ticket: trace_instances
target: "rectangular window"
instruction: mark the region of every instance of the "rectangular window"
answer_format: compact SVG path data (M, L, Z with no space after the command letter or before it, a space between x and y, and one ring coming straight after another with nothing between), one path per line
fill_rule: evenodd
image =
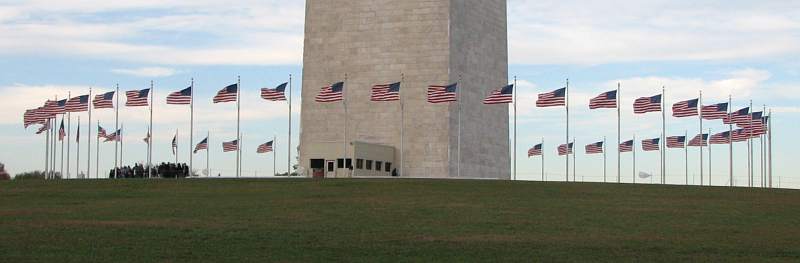
M340 168L344 168L344 159L337 159L337 167Z
M346 159L346 166L348 169L352 169L353 167L352 160L353 159L350 158Z
M334 170L334 164L333 162L329 162L328 165L328 172L333 172Z
M363 169L363 161L365 160L361 159L356 159L356 169Z
M377 171L381 171L382 167L382 162L380 161L376 161L375 170Z
M388 162L385 165L385 172L391 172L391 167L392 163Z
M374 161L370 160L366 160L366 165L365 169L367 170L371 170L372 168L372 162Z

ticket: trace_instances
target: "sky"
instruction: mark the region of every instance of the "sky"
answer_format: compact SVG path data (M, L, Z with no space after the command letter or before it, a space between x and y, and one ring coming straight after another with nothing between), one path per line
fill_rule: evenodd
M272 155L255 155L256 145L277 137L277 172L287 171L287 103L266 102L258 98L258 89L286 82L291 74L294 93L298 95L301 87L304 10L305 2L268 0L224 2L207 0L185 1L159 0L121 1L3 1L0 5L0 90L4 102L0 104L0 160L11 174L43 168L44 137L35 135L35 128L22 128L22 112L55 97L109 91L118 83L121 91L148 88L151 80L155 82L154 161L175 161L169 147L173 135L179 133L179 162L187 162L191 146L211 134L211 174L232 174L236 154L221 153L221 142L235 139L235 104L213 105L211 99L218 89L242 79L243 174L249 176L263 176L272 172ZM800 1L777 1L592 1L509 0L508 9L510 78L518 78L518 179L538 181L541 177L539 158L526 159L527 149L545 138L545 170L548 181L564 178L563 159L555 156L556 146L564 141L564 108L535 108L536 95L564 86L569 77L571 90L571 135L576 137L579 153L586 144L606 139L611 151L607 156L608 180L616 180L616 112L612 110L588 110L588 99L622 84L622 140L660 137L660 114L633 115L631 104L636 97L654 95L666 87L666 104L697 97L702 89L705 104L724 102L732 94L734 109L752 104L761 110L765 106L774 113L774 186L800 188L800 176L792 173L791 163L800 144L792 135L800 131L793 123L800 119ZM146 135L148 113L145 108L121 108L120 119L125 128L124 163L144 162L146 145L141 139ZM189 107L165 105L166 94L187 87L193 78L197 92L193 144L189 144ZM622 155L622 182L629 182L638 171L659 175L658 153L638 153L635 172L630 154ZM712 185L728 184L728 146L713 146L711 155ZM578 180L602 181L603 157L577 154ZM684 150L667 150L667 183L685 182ZM667 135L695 135L700 131L697 118L667 118ZM734 145L734 182L738 185L746 184L746 144ZM113 110L95 110L91 119L110 131L115 128ZM108 171L113 165L113 143L100 144L100 170ZM699 182L699 149L689 149L689 181ZM300 98L294 100L292 148L296 148ZM714 134L728 128L716 120L702 124ZM86 113L72 115L72 134L80 114L83 137L86 133ZM195 155L195 167L205 166L207 156L203 153ZM85 138L81 146L81 171L86 169ZM71 146L71 170L75 170L75 144Z

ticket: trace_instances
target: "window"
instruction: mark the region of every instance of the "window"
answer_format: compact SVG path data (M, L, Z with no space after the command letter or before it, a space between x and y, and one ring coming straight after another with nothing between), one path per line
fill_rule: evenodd
M374 161L370 160L366 160L366 165L365 169L367 170L371 170L372 168L372 162Z
M385 167L385 172L389 172L391 171L391 167L392 163L388 162L386 162Z
M315 169L323 169L325 165L324 163L325 163L324 159L311 159L310 162L310 168Z
M334 170L334 164L333 162L329 162L328 165L328 172L333 172Z
M344 159L337 159L337 167L340 168L344 168Z
M365 160L361 159L356 159L356 169L363 169L363 161Z
M380 161L376 161L375 166L375 170L377 171L381 171L382 167L382 162Z
M348 169L352 169L353 167L352 160L353 159L350 158L346 159L346 166Z

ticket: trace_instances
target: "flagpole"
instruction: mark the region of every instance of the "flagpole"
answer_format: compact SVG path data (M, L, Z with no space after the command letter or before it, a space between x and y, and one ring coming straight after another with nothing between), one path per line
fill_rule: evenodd
M88 119L87 126L88 128L86 133L87 135L87 168L86 179L89 179L91 174L91 136L92 138L91 128L92 110L94 106L93 104L92 89L90 86L89 91L89 95L87 103L88 113ZM99 148L99 137L98 140L98 150ZM99 173L99 170L96 170L96 174ZM97 157L99 161L99 156L97 156ZM99 163L97 164L99 168ZM80 165L75 165L78 166Z
M604 135L603 142L603 147L602 145L603 155L604 179L604 183L607 183L607 156L606 152L607 146L606 142L606 138Z
M632 143L633 167L632 165L633 171L632 169L633 175L633 184L636 184L636 143L636 137L634 132L633 137Z
M79 137L80 125L80 116L78 116L77 121L78 132L76 135L76 164L75 168L76 170L76 174L75 178L78 179L80 172L79 174L80 166L80 141Z
M712 156L710 143L708 147L709 155L708 164L709 168L708 177L708 185L711 186L712 186L712 179L711 181L712 175ZM711 129L708 129L708 133L710 137L711 135ZM701 133L701 138L702 136L702 131Z
M123 122L118 131L117 138L118 139L120 148L119 149L119 156L120 154L119 161L118 169L119 168L123 167L124 161L124 154L123 156L124 150L124 138L123 134L124 126L124 122ZM115 179L119 179L117 176Z
M542 137L541 152L541 170L542 182L544 182L546 181L545 174L545 158L544 141L544 137Z
M665 90L665 86L662 86L662 101L661 105L662 109L662 121L661 150L661 174L662 184L666 184L666 162L665 158L666 146L666 135L665 131L666 121L666 103Z
M768 173L769 179L769 188L773 187L772 179L773 181L772 170L772 124L772 120L773 118L771 108L769 112L769 117L767 125L767 132L769 148L768 157L769 169Z
M400 170L399 175L402 177L404 170L405 165L404 158L404 128L405 124L404 109L404 105L402 97L402 91L399 95L400 104L401 110L401 127L400 132L401 130L400 141L400 161L401 159ZM402 85L404 81L404 73L401 73L401 84L399 85Z
M514 138L513 155L514 173L513 180L516 181L517 179L517 144L517 114L518 110L517 103L517 92L518 94L517 78L518 77L514 76L514 85L513 87L514 97L513 101L514 105L513 104L514 110Z
M64 172L64 139L61 139L61 144L60 163L60 171L62 179L65 179ZM61 132L61 128L64 126L59 126L59 138L61 138L60 134ZM62 115L62 120L61 124L63 125L65 115Z
M153 132L153 111L155 102L154 99L154 84L152 80L151 81L151 86L150 93L151 97L150 110L150 124L148 128L148 133L150 137L148 141L148 168L149 170L152 164L152 154L154 137ZM149 175L150 171L148 171Z
M193 172L193 155L192 151L193 143L193 115L194 109L193 105L194 99L193 100L194 90L194 83L193 78L191 78L190 91L191 91L190 98L190 139L188 144L189 148L190 148L188 152L189 154L189 169L187 177L191 176Z
M179 134L179 130L177 128L176 130L175 136L174 138L175 144L173 148L174 148L175 162L176 166L178 163L178 144L177 142ZM177 175L176 178L177 180Z
M70 138L71 132L71 112L67 112L69 113L66 113L67 117L67 130L66 135L67 151L66 174L66 178L69 180L70 176L71 144ZM71 92L68 93L68 98L71 98Z
M118 122L119 114L119 107L120 109L119 100L119 86L120 85L116 84L116 105L115 128L115 132L119 131L119 120ZM119 144L119 138L115 139L115 151L114 172L114 177L116 180L117 176L118 162L117 156L118 158ZM115 135L119 136L119 133Z
M210 148L211 144L210 135L210 131L207 131L207 143L206 150L207 154L206 163L206 169L207 177L209 177L211 176L210 167L209 169L210 157Z
M573 182L577 182L576 177L576 153L577 151L575 150L576 146L576 139L577 138L573 137L573 144L570 148L568 144L568 157L571 149L573 160L573 170L572 168L573 176Z
M53 169L51 169L52 171L52 179L57 179L56 174L56 169L57 145L57 137L56 132L57 134L56 126L58 115L55 115L54 120L54 125L50 126L53 134L52 139L52 148L53 146L52 157ZM57 97L56 100L57 102Z
M462 87L458 87L457 93L458 99L457 97L458 125L458 129L457 150L457 177L460 178L461 152L461 108L462 100L461 96L463 85ZM459 74L458 78L458 82L460 82L456 85L461 85L461 75Z
M703 96L702 89L699 93L698 107L699 113L699 124L700 137L702 140L703 134L703 121L702 114L703 116L702 109L702 100ZM701 186L703 185L704 177L703 167L704 163L703 146L704 143L700 143L700 172ZM711 181L710 177L711 175L709 173L709 185L711 185ZM688 177L688 170L687 172L687 179ZM709 136L711 135L709 132ZM710 151L710 147L709 145L709 149Z
M288 101L288 105L289 111L288 118L289 122L288 126L287 147L287 177L291 179L291 151L292 146L291 142L292 138L292 100L292 74L289 74L289 80Z
M241 155L240 151L241 147L241 143L240 120L240 109L241 93L240 76L237 76L237 140L236 173L236 177L239 178L241 171Z
M44 177L45 179L49 179L50 159L50 130L48 126L48 129L45 134L45 143L46 147L45 156L45 162ZM49 125L50 123L50 119L48 118L45 125Z
M689 186L688 177L688 149L688 145L687 140L689 139L688 135L688 131L689 130L685 131L684 143L685 157L685 185ZM702 131L701 129L700 138L702 141ZM702 147L703 142L700 143L701 147ZM701 163L701 171L702 169L702 161ZM701 157L702 155L702 150L701 152ZM701 105L703 104L699 104L697 105ZM702 177L701 175L701 179L702 181Z
M622 83L618 82L617 96L616 100L617 116L617 131L618 139L617 143L618 147L621 143L621 106L620 108L621 102L621 84ZM621 183L621 150L620 152L618 148L617 154L617 162L618 166L617 173L618 174L617 179L617 183Z
M97 124L97 128L96 145L96 179L99 179L99 166L100 156L99 152L100 148L100 142L99 133L100 123L98 119ZM87 146L87 151L91 151L90 145ZM89 179L91 174L87 174L87 179ZM88 123L88 126L91 127L91 123L92 122ZM91 139L91 138L87 139L90 143ZM89 132L93 129L89 128ZM87 171L91 168L87 167ZM91 134L91 132L88 133Z
M565 99L566 119L566 147L568 148L569 146L569 80L567 77L566 81L565 94ZM565 170L566 182L569 182L569 148L568 150L567 148L567 153L565 157Z
M277 174L276 171L276 163L277 165L276 159L277 155L275 150L277 149L277 144L276 135L274 135L273 138L273 177ZM288 176L288 170L287 172L287 178Z
M760 144L761 166L760 164L761 170L761 187L764 188L766 187L766 179L765 158L766 160L765 147L766 147L764 137L765 139L765 133L761 133L759 140ZM760 127L764 127L765 130L766 128L766 123L764 123L764 115L766 115L767 111L766 105L763 105L762 116L760 121L761 125Z
M753 152L752 133L752 129L749 129L748 136L748 181L749 179L748 184L749 187L753 187ZM749 115L748 121L750 122L750 126L752 126L752 115L753 111L752 104L752 100L750 100Z
M345 171L347 171L347 165L346 163L348 154L347 151L347 125L348 119L347 108L346 91L348 82L347 84L348 76L346 72L344 76L344 81L342 91L342 100L345 116L344 114L343 141L343 166ZM349 172L346 177L350 177Z
M729 93L728 111L729 127L728 141L729 143L729 186L732 187L734 186L733 175L733 151L732 128L733 119L732 112L732 97ZM711 136L710 133L709 136Z

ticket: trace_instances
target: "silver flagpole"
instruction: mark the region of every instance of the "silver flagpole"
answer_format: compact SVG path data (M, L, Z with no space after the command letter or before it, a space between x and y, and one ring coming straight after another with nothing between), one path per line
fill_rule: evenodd
M733 108L732 101L732 97L730 94L729 96L728 110L729 128L728 140L729 144L729 186L732 187L734 186L733 175L733 151L732 128L732 106ZM711 134L708 135L711 136ZM710 143L709 146L710 148Z
M463 86L459 87L457 87L457 93L458 99L457 97L458 117L458 129L457 150L457 177L460 178L461 152L461 107L462 101L461 95ZM456 85L461 85L461 77L460 73L458 79L458 84Z
M577 150L575 149L576 147L576 139L574 136L572 144L573 143L572 147L568 147L568 154L570 148L572 151L573 163L573 170L572 168L573 176L573 182L577 182L576 175L576 159L577 153L576 155Z
M617 117L617 136L617 143L618 147L621 143L621 106L620 108L621 102L621 83L618 82L618 86L616 99ZM618 166L617 173L617 183L621 183L621 153L618 149L617 154L617 162Z
M400 158L401 162L400 167L400 171L399 175L402 177L404 170L405 166L404 159L404 128L405 124L404 111L404 106L402 93L403 94L402 90L402 86L404 82L404 73L401 73L401 88L399 96L400 96L401 118L401 127L400 132L401 130L400 139Z
M48 130L45 133L45 146L46 144L45 153L45 162L44 175L45 179L49 179L50 156L50 131L48 126ZM46 125L49 125L50 121L50 119L46 119Z
M193 155L192 151L193 143L193 118L194 106L193 108L194 83L193 78L191 78L190 89L191 92L190 97L190 139L188 144L189 148L188 155L189 153L189 169L187 177L191 176L193 173Z
M289 74L289 78L288 103L289 112L288 117L289 122L288 126L287 147L287 177L291 178L291 167L292 135L292 80L292 76L293 75Z
M152 154L154 137L153 130L153 112L155 102L154 100L155 96L154 95L154 84L152 80L151 79L150 96L151 94L150 109L150 124L148 128L148 133L150 137L148 141L148 151L147 155L148 163L148 168L149 170L152 164Z
M768 158L769 169L768 173L769 181L769 188L773 188L773 175L772 171L773 167L772 160L772 120L773 118L771 108L769 112L769 117L767 125L767 131L769 151Z
M689 130L685 131L684 143L685 157L685 185L689 185L688 178L688 147L689 149L688 142L689 139L688 135L688 131ZM700 135L702 140L702 129ZM702 163L701 165L701 171L702 169ZM702 153L701 151L701 155L702 157ZM702 176L701 179L702 181Z
M124 127L124 121L120 127L119 133L117 134L120 146L119 151L120 158L119 156L119 168L123 167L124 161L124 154L123 156L124 150L124 143L123 145L124 139L124 131L123 133ZM118 177L114 179L119 179Z
M348 77L347 73L345 73L343 86L342 91L342 101L345 113L344 117L343 138L343 165L344 171L347 171L347 167L346 162L348 154L347 151L347 124L348 120L347 107L346 90L348 87L347 83ZM350 177L349 173L343 177Z
M88 103L87 108L88 106L88 119L87 126L88 128L86 133L87 135L87 172L85 175L86 179L89 179L91 174L91 141L92 135L91 130L92 121L91 115L92 117L92 110L94 106L93 103L92 90L90 86L89 92ZM96 170L96 176L99 172L99 170ZM99 137L98 140L98 146L99 144ZM100 164L95 164L98 165Z
M120 104L119 106L119 84L117 84L116 87L116 93L117 95L116 100L117 104L115 122L115 132L119 131L119 123L118 121ZM119 144L120 140L116 139L115 140L115 151L114 172L114 178L117 178L118 159Z
M604 183L607 183L607 156L606 151L607 149L606 138L604 135L603 142L603 147L602 145L603 155L604 179Z
M64 139L61 139L61 144L60 163L60 171L62 179L63 179L67 178L64 175ZM59 138L61 138L60 134L61 128L63 126L59 126ZM63 124L65 115L62 115L62 120L61 124Z
M240 109L241 93L240 76L237 76L237 132L237 149L236 154L237 152L236 161L236 177L240 179L241 167L240 155L241 149L241 143L240 120Z
M712 186L712 159L711 146L709 145L708 149L709 153L709 157L708 164L709 168L708 179L708 185L711 186ZM711 129L708 129L708 133L710 137L711 134ZM701 133L701 138L702 136L702 131Z
M545 171L545 159L544 137L542 137L541 152L541 173L543 183L545 180L546 182Z
M760 143L761 167L761 187L764 188L766 187L766 170L765 166L766 160L765 148L766 148L765 138L765 134L761 134L759 139ZM763 105L762 116L761 120L760 121L762 126L766 128L766 123L764 123L764 116L766 115L767 111L766 105Z
M517 83L517 78L518 77L514 76L514 86L512 87L514 95L513 101L514 105L513 104L514 110L514 138L513 155L514 173L513 180L516 181L517 179L517 144L517 113L518 109L517 104L517 93L518 88Z
M66 135L67 151L66 174L66 178L68 179L72 176L70 176L71 150L71 143L70 139L71 131L71 113L67 113L67 130ZM68 97L71 97L71 93L70 93Z
M633 136L632 145L633 167L632 165L633 180L633 184L636 184L636 137L634 132Z
M173 147L175 152L174 151L175 159L175 164L177 165L179 160L178 159L178 141L179 131L180 130L176 129L175 137L175 147ZM178 177L179 176L176 176L176 180Z
M661 150L661 174L662 184L666 184L666 166L665 168L666 162L665 158L666 146L666 135L665 131L666 121L666 103L665 90L665 86L662 86L662 99L661 103L662 111L662 121Z
M748 136L748 185L749 187L753 187L754 180L753 171L753 152L752 133L752 129L749 129ZM750 100L749 115L748 121L752 124L752 115L753 111L752 100Z
M75 168L76 174L75 179L81 179L79 178L80 172L79 174L80 168L80 143L79 134L80 133L76 134L76 163ZM78 132L79 130L80 132L80 116L78 116L77 121Z
M100 148L100 142L99 133L100 123L98 119L97 124L97 132L98 136L94 136L96 137L96 170L95 174L96 179L99 179L99 171L100 156L99 152ZM87 151L91 151L90 145L87 146ZM87 179L90 179L90 174L87 174ZM91 128L89 128L89 132L87 133L91 134ZM92 122L88 123L88 126L91 127L91 123ZM91 139L91 138L87 139L90 143ZM91 168L87 167L87 171Z
M702 101L703 94L701 89L698 104L699 115L700 130L699 128L701 138L702 140L703 128L702 107ZM701 186L703 185L704 177L703 170L704 162L703 147L703 143L701 143L700 146L700 172ZM711 184L710 175L709 173L709 185ZM687 179L688 177L688 171L687 173ZM710 151L710 147L709 145L709 149ZM710 132L709 135L710 137Z
M567 77L566 81L565 92L565 99L566 119L566 147L568 148L569 146L569 80ZM569 148L568 150L567 148L567 153L565 156L565 170L566 182L569 182Z
M275 150L277 149L277 144L276 135L274 135L273 138L273 177L277 174L276 171L276 164L277 164L276 160L277 155ZM287 175L288 177L288 172Z
M210 148L211 144L210 135L210 131L207 131L207 143L206 150L207 154L206 163L206 169L207 177L210 177L211 175L209 164L210 160Z

